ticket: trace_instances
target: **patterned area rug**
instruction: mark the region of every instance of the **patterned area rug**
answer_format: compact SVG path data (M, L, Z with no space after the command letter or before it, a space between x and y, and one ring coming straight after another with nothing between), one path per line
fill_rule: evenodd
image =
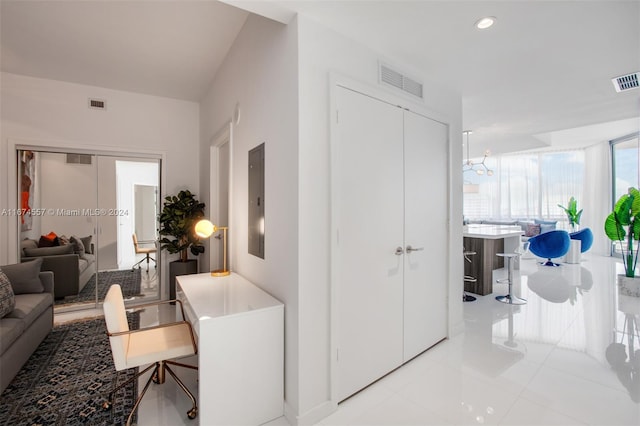
M116 393L112 410L103 410L101 406L115 384L116 374L108 340L104 318L100 318L56 326L40 345L0 397L0 425L124 425L137 397L137 379ZM136 373L138 369L130 369L120 372L118 383L122 383ZM127 314L131 329L139 328L139 313Z
M109 288L113 284L121 284L124 299L135 296L141 296L141 269L136 270L102 271L97 273L98 277L98 300L103 301ZM89 280L77 297L68 297L64 299L55 300L55 305L62 305L72 303L95 302L96 280L96 273Z

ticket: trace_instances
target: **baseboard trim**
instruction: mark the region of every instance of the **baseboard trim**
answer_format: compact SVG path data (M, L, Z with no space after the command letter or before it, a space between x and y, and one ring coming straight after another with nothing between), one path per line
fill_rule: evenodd
M284 415L288 422L293 426L300 426L316 424L337 410L337 405L332 403L331 401L325 401L301 415L297 415L294 409L285 401Z

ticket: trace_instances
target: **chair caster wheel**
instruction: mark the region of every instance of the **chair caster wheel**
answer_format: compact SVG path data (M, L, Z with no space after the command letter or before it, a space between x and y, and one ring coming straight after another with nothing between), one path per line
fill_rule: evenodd
M197 414L197 407L195 408L193 408L187 412L188 418L192 420L196 418Z
M154 374L152 380L155 384L159 384L159 382L158 375L156 374Z
M102 403L102 407L104 411L109 410L112 408L112 403L108 401L106 401Z

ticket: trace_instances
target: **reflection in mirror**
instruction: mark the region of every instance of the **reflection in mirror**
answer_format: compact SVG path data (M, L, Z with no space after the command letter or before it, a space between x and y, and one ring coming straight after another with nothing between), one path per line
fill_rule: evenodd
M18 150L19 198L18 203L27 213L20 221L20 261L28 261L39 257L43 259L42 270L54 271L54 292L56 312L69 309L93 308L103 299L110 284L120 283L127 298L157 298L159 294L157 271L153 264L148 272L135 263L143 256L135 252L132 236L139 228L154 248L160 166L158 158L153 160L102 155ZM138 186L145 188L146 197L136 200L135 193Z
M157 186L147 185L134 185L134 215L135 233L139 241L156 241L156 232L155 221L157 205Z
M97 268L95 253L95 219L92 209L96 207L95 196L97 187L95 155L69 155L62 153L27 151L19 151L19 183L21 187L20 203L26 214L21 218L20 229L20 258L23 262L42 258L42 270L54 271L54 294L57 305L72 300L81 303L95 303L95 288L91 292L91 286L86 285L94 278Z
M248 170L248 232L248 252L256 256L264 259L264 242L265 234L264 230L265 212L265 144L263 143L249 151Z

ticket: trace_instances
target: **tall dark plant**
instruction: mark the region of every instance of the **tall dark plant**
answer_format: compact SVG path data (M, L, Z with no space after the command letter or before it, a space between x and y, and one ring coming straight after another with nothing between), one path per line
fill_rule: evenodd
M613 210L606 219L604 226L605 234L613 241L619 241L622 253L622 258L625 270L626 277L634 277L638 256L638 251L634 252L634 241L640 240L640 193L638 189L631 187L616 203Z
M160 242L160 247L172 254L179 253L181 262L186 262L188 258L189 249L193 255L197 256L205 251L205 248L196 234L194 230L195 225L204 215L205 204L198 201L192 193L188 190L181 190L177 195L167 196L163 204L163 208L159 216L160 227L159 233L161 237Z

